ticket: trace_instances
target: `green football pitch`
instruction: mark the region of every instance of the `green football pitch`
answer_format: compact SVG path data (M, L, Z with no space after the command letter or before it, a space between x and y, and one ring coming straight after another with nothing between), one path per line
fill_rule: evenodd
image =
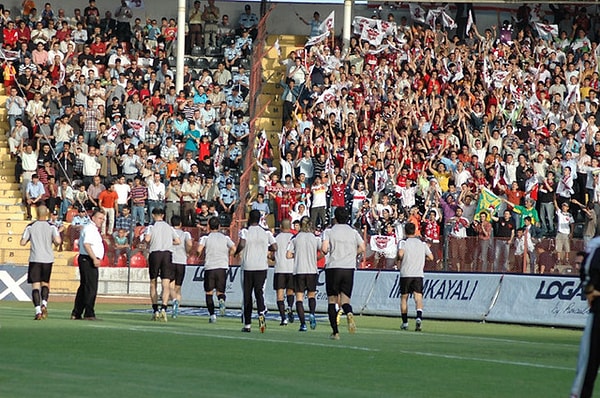
M268 320L265 334L260 334L255 321L251 333L240 333L241 324L234 312L210 325L206 316L183 315L165 324L152 322L146 306L103 304L97 305L97 314L102 321L69 321L70 303L51 303L49 319L34 322L31 304L0 301L0 397L301 397L567 397L575 368L581 330L575 330L495 324L425 320L423 332L414 332L412 319L410 331L399 331L399 318L357 316L357 334L349 335L342 318L340 341L329 340L330 329L324 316L320 316L316 330L298 333L298 321L282 328L276 320Z

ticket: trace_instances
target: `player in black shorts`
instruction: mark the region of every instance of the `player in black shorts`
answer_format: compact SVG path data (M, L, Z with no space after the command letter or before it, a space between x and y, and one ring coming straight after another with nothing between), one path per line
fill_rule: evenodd
M425 259L433 260L434 258L431 251L426 243L420 240L415 234L416 230L416 226L408 222L405 226L406 239L399 242L398 258L401 262L400 271L401 307L402 324L400 329L404 330L408 329L408 300L409 294L413 294L416 307L416 331L421 331L422 323L423 304L422 299L424 271Z
M174 228L164 221L164 210L161 208L155 208L152 212L152 216L154 220L154 225L149 226L145 233L145 240L149 245L149 258L148 258L150 282L150 297L152 302L153 314L153 320L158 320L163 322L167 322L166 310L170 296L170 282L175 276L175 271L172 261L172 255L173 245L180 245L181 241ZM157 279L160 275L162 288L162 301L161 310L159 311L157 288Z
M274 254L275 264L273 282L273 288L276 292L277 298L277 304L281 319L280 326L285 326L289 323L293 323L294 319L294 313L292 308L294 301L294 260L286 258L288 244L294 235L290 231L290 220L284 219L281 223L281 231L275 238L278 249ZM287 299L287 320L286 317L286 311L284 299Z
M364 241L357 231L348 225L349 213L344 207L337 207L334 213L336 224L330 229L325 230L323 235L322 250L325 254L329 253L329 258L326 268L326 287L328 299L328 314L332 332L330 338L334 340L340 340L337 319L337 311L336 306L339 300L348 322L348 329L350 333L355 333L356 329L352 307L350 301L353 285L353 279L357 261L357 256L365 252L366 248Z
M303 332L307 330L303 302L305 291L307 295L309 303L309 320L311 329L316 329L316 319L315 315L316 305L316 291L318 271L317 264L317 256L320 251L320 239L314 235L311 222L309 216L304 216L301 220L299 233L290 240L287 250L287 258L294 258L294 280L296 296L296 306L299 320L301 324L299 331Z
M226 274L229 267L229 259L235 250L235 244L229 237L219 231L220 225L220 221L218 217L213 216L208 221L210 233L200 238L198 248L198 254L200 255L205 251L204 280L204 288L206 296L206 304L210 315L209 322L214 324L216 321L215 308L213 296L215 289L219 303L220 316L225 316L226 284Z

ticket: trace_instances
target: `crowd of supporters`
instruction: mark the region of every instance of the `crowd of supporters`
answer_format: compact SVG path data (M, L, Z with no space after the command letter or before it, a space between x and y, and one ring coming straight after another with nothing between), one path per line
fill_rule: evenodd
M396 23L394 32L387 31L380 45L352 36L348 52L328 39L303 50L284 55L280 61L287 69L282 77L283 127L280 140L281 161L278 169L272 165L272 148L262 139L257 148L261 191L269 201L276 227L285 218L296 220L309 213L315 226L324 229L336 207L344 206L351 210L352 225L385 242L384 236L403 239L403 226L407 221L417 225L417 234L432 244L438 262L445 256L451 269L494 271L557 272L556 264L568 264L575 222L586 223L582 235L587 240L596 235L600 211L598 101L598 18L589 14L584 7L560 6L537 10L537 22L526 4L508 19L484 30L468 19L478 17L472 8L458 7L457 30L445 28L440 16L432 26L403 17L396 22L394 12L382 18ZM499 205L476 212L481 193L502 199ZM561 32L556 37L544 38L533 25L557 24ZM311 37L321 35L319 16L316 12L311 25ZM251 206L261 206L262 198Z
M5 107L10 127L7 132L11 155L16 159L15 178L20 183L28 219L32 218L31 208L45 203L60 222L69 219L76 226L87 222L86 212L94 208L103 208L108 216L101 232L117 239L124 234L131 242L131 233L136 225L148 225L153 208L164 207L168 217L182 215L184 225L206 230L209 216L220 214L223 225L231 223L231 215L240 201L237 189L242 158L248 144L248 99L249 78L244 67L251 50L258 19L248 5L239 16L222 15L212 0L201 9L198 0L189 12L186 47L202 54L212 50L214 65L198 69L194 62L186 62L183 72L184 90L175 91L174 58L177 36L175 19L136 19L125 1L115 10L100 11L93 0L84 9L56 10L47 2L38 10L34 1L26 0L20 13L16 16L2 6L0 10L1 65L7 98Z

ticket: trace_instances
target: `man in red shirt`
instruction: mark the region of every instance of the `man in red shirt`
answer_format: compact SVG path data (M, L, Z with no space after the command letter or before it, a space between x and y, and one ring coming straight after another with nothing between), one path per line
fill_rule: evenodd
M343 181L343 178L341 174L337 174L335 177L335 182L331 186L331 201L330 218L332 218L336 208L341 207L345 207L345 197L346 185Z
M105 212L106 216L101 229L103 235L107 234L112 236L115 219L115 217L118 212L117 208L118 195L114 188L114 183L110 183L107 189L101 192L98 198L98 202L100 206Z

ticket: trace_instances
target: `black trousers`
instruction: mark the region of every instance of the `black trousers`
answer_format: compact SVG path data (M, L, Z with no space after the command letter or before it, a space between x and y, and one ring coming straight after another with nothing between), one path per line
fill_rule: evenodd
M86 255L79 255L80 285L77 291L74 307L71 315L77 318L86 317L95 317L95 313L94 309L98 286L98 268L95 267L91 258Z
M579 356L578 360L576 376L572 387L571 394L579 398L590 398L593 394L594 386L600 364L600 315L595 313L590 313L581 339Z
M257 309L259 314L265 311L264 292L264 287L267 276L267 270L261 270L259 271L244 271L243 278L244 276L243 285L243 298L244 302L243 315L243 319L244 325L251 325L251 320L253 305L252 293L256 299Z

